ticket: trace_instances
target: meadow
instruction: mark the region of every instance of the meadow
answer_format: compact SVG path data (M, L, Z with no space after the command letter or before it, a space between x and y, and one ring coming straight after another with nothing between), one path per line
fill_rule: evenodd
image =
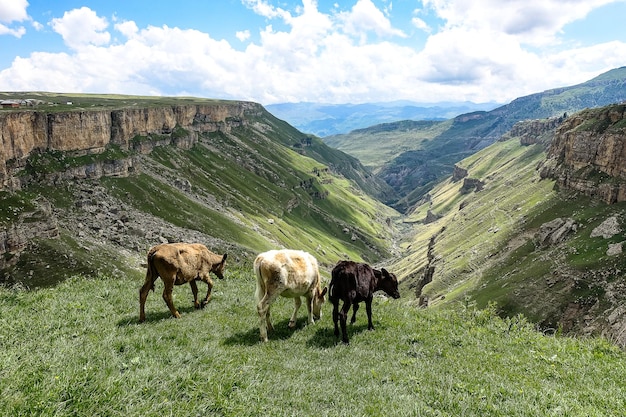
M306 325L306 308L301 309L295 331L287 328L293 302L282 297L272 306L274 329L269 342L260 344L254 298L254 279L249 267L230 266L224 280L215 280L213 300L202 310L194 310L189 286L175 287L174 298L183 318L173 320L161 297L161 280L148 298L146 323L138 324L138 291L144 276L139 270L133 277L73 277L53 287L28 290L22 287L0 288L0 415L7 416L345 416L620 416L626 415L626 354L606 340L599 338L579 339L541 334L521 316L503 320L496 316L494 307L481 310L463 302L454 308L424 310L415 308L409 296L394 300L377 297L373 306L375 331L367 331L364 308L349 329L350 345L342 345L333 335L330 303L324 306L322 319L314 325Z

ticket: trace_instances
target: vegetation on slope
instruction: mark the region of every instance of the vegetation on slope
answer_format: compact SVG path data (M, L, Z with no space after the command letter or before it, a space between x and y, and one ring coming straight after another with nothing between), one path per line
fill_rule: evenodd
M398 200L393 202L394 207L402 211L409 209L434 186L452 172L454 164L496 141L518 121L554 117L570 114L588 107L595 107L620 102L626 99L626 66L608 72L582 84L547 91L519 98L508 104L488 112L476 112L462 115L444 122L406 122L390 123L324 139L333 146L359 157L367 165L375 169L376 175L392 186L398 194ZM390 142L389 137L395 138Z
M20 224L35 205L34 200L42 198L51 203L61 239L33 239L23 257L3 271L6 282L23 282L34 285L46 280L54 281L76 273L93 274L103 271L110 273L126 273L142 262L148 247L163 241L200 241L216 251L237 254L231 259L245 262L260 251L280 247L303 249L313 253L322 263L330 265L343 258L376 262L390 257L395 230L393 220L399 214L370 196L383 195L390 189L370 174L355 158L327 146L320 139L308 137L287 124L266 113L238 127L219 132L201 134L199 142L190 149L159 145L164 135L136 137L135 142L155 147L147 156L132 151L122 151L113 146L102 154L73 157L54 151L31 155L24 171L27 185L21 191L6 194L11 207L3 207L0 220L7 229ZM131 176L65 180L61 173L79 166L132 157L139 168ZM184 129L176 129L171 135L186 136ZM129 251L132 256L115 256L122 251Z
M407 221L411 223L415 234L406 247L408 255L394 265L401 275L408 276L405 285L418 289L425 284L419 295L432 306L446 304L469 297L482 307L496 302L499 313L510 317L520 313L543 327L581 333L601 333L607 331L610 323L606 316L625 301L619 289L622 271L626 270L626 256L622 254L607 255L608 245L625 240L623 231L609 238L591 236L591 231L611 216L623 219L626 207L625 203L607 205L576 194L554 190L554 181L540 180L537 167L545 159L544 144L521 146L517 137L493 145L458 163L468 171L469 177L484 182L484 188L463 191L463 181L455 182L448 180L435 187L424 201L415 207ZM573 220L575 227L563 242L545 246L537 237L541 226L559 218ZM436 268L431 283L421 283L426 266ZM593 312L586 321L580 319L588 312ZM435 221L425 222L428 212ZM433 243L429 262L428 251L432 238Z
M278 299L271 309L275 328L268 343L258 343L258 321L254 305L254 282L249 268L228 267L225 280L216 280L212 300L204 310L193 310L189 286L175 287L174 300L184 316L173 320L160 295L161 281L147 299L147 322L138 325L138 288L143 280L140 272L124 278L102 275L90 279L77 276L55 287L28 291L0 287L0 364L0 414L13 416L56 415L159 416L163 415L280 416L303 415L351 416L355 415L418 416L614 416L626 414L625 388L626 354L603 339L578 339L542 335L520 316L503 320L496 317L492 309L477 310L467 303L454 310L420 310L407 307L407 301L376 299L373 307L375 331L366 331L365 313L361 310L355 324L349 327L351 345L343 346L333 335L330 306L326 304L321 320L314 325L306 325L306 312L301 308L295 331L286 327L293 307L292 300Z

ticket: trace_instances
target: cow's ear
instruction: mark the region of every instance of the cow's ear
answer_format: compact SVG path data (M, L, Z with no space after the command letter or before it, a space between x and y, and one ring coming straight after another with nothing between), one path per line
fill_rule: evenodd
M325 288L321 291L320 297L323 297L327 292L328 288L327 287L323 287Z
M388 277L390 275L388 271L384 268L381 268L381 273L382 271L383 276L387 276Z
M225 262L227 258L227 254L225 253L223 256L223 257L221 261L221 263L224 263Z

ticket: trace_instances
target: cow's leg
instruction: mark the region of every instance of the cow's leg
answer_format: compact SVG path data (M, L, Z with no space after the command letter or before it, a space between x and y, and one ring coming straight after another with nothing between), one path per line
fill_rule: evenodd
M332 313L334 325L334 334L337 338L339 335L339 329L338 325L339 317L339 300L335 300L337 301L333 301L333 311Z
M271 305L269 305L267 309L266 318L266 324L268 331L273 331L274 329L271 320Z
M158 275L148 272L144 283L139 292L140 294L140 315L139 322L145 322L145 304L150 290L154 288L154 283L158 276Z
M346 300L343 305L341 311L339 312L339 316L342 334L342 339L343 343L348 344L349 340L347 334L347 325L346 325L348 313L350 307L352 303L350 300Z
M200 308L200 304L198 301L198 288L196 283L195 280L190 280L189 283L193 294L194 306L197 310L198 309Z
M211 298L211 294L213 286L213 282L207 273L207 275L202 279L207 285L207 293L205 299L203 300L201 304L201 308L204 308Z
M371 295L369 298L365 300L366 306L366 310L368 321L368 330L374 330L374 327L372 321L372 302L373 298Z
M288 325L290 328L294 328L296 325L297 317L297 313L301 305L301 297L297 296L298 297L294 297L294 309ZM311 308L311 302L309 301L308 300L307 305L309 313L309 320L311 323L313 322Z
M163 298L168 307L175 318L180 318L181 316L179 312L176 309L173 302L173 296L172 296L174 284L175 276L171 276L173 277L167 279L163 278L164 283Z
M353 302L352 306L353 308L353 312L350 323L353 324L355 323L356 319L356 314L359 307L359 303L357 302Z
M269 312L270 304L275 300L279 293L275 292L271 297L267 292L257 305L257 311L259 316L259 320L260 340L266 342L268 341L267 332L268 328L272 329L271 323L269 323Z

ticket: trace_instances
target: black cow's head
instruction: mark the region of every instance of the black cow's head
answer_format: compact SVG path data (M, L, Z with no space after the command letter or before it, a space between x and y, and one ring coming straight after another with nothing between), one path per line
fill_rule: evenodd
M400 294L398 288L398 282L397 278L394 274L387 271L386 269L382 268L381 271L382 276L379 282L379 287L387 294L395 299L400 298Z

